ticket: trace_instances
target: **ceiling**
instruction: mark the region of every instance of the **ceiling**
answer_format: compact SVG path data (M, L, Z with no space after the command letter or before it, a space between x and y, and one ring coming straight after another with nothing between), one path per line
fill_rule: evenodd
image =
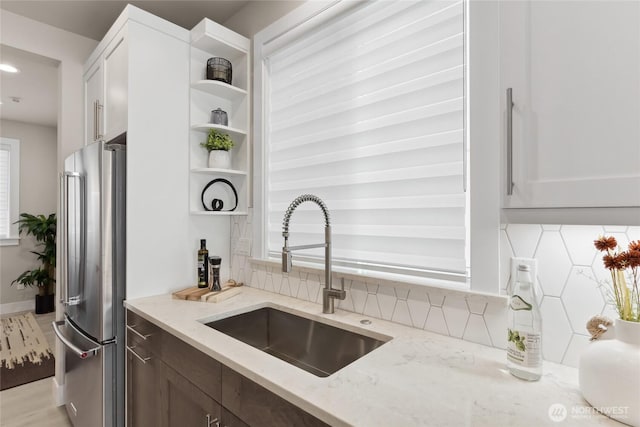
M203 1L181 0L142 0L121 1L117 0L68 0L64 1L54 0L1 0L0 8L98 41L102 39L112 24L127 4L132 4L155 15L188 29L192 28L205 17L222 24L250 1L242 0L213 0Z
M57 126L58 96L57 90L58 82L57 61L7 46L0 45L0 57L2 62L11 64L21 71L17 73L0 72L0 99L2 103L0 107L0 117L4 119L13 120L50 126ZM15 102L12 98L19 98L19 102Z
M144 1L96 0L73 0L69 1L47 0L0 0L0 8L55 27L100 41L124 8L129 3L185 28L191 29L206 16L216 22L223 23L250 2L245 0L214 0L202 1L180 0ZM0 72L0 118L57 127L58 95L58 83L57 62L47 58L6 46L0 44L0 62L9 63L20 69L20 73L14 74ZM19 103L13 101L12 97L20 97Z

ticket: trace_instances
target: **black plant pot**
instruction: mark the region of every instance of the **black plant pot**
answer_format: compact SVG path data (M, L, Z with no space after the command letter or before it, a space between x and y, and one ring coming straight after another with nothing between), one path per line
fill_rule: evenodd
M55 299L53 294L49 295L36 295L35 308L35 314L43 314L55 311Z

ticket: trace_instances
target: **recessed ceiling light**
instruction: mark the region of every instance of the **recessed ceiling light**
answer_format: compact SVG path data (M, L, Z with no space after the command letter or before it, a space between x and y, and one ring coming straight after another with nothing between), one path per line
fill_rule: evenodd
M20 71L15 67L9 64L2 63L1 65L0 63L0 71L3 71L11 73L16 73Z

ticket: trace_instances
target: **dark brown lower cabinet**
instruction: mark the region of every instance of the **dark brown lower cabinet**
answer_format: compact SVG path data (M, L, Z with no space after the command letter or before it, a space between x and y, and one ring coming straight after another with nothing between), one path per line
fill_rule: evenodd
M270 426L277 427L284 426L307 427L327 427L327 424L252 381L223 365L222 370L222 405L234 413L239 414L244 422L251 426Z
M130 351L127 351L127 387L126 391L127 395L127 426L158 426L162 425L160 418L160 412L162 396L160 392L160 387L159 379L161 371L160 368L161 363L158 358L150 355L145 355L140 359ZM140 348L134 348L133 351L140 351Z
M164 372L162 376L163 384L166 391L166 398L161 412L167 426L211 426L216 427L222 424L222 412L220 404L211 397L206 394L188 380L173 369L163 364Z
M128 311L127 316L128 326L135 327L135 332L127 331L127 426L132 427L259 427L324 427L328 425L268 390L227 367L181 340Z

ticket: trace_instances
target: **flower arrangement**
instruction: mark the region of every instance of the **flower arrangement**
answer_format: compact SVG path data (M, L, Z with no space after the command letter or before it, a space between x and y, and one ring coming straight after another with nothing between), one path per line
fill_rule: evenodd
M622 320L636 322L640 322L640 294L638 286L638 282L640 271L640 240L630 242L627 251L623 251L618 248L618 243L614 237L608 237L602 236L594 241L594 245L599 251L604 252L603 261L605 268L609 270L611 275L611 298L615 304L617 312ZM627 276L633 284L630 287L627 283ZM624 275L628 272L628 276Z
M232 149L234 145L234 143L230 136L215 129L210 129L207 140L206 142L202 142L201 145L203 147L209 152L216 150L221 150L228 151Z

